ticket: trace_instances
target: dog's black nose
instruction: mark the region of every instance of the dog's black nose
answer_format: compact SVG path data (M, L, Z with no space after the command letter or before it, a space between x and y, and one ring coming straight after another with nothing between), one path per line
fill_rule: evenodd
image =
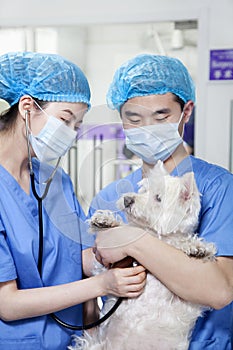
M135 199L129 196L125 196L124 199L124 204L125 208L127 208L131 206L135 201L133 200Z

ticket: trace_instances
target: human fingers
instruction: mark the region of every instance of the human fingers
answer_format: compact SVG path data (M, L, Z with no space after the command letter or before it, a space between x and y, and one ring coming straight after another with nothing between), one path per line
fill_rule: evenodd
M146 275L144 276L142 276L142 281L138 283L132 283L128 285L128 290L127 288L126 296L124 297L131 298L137 297L143 293L146 283ZM145 272L144 273L145 275Z
M131 291L136 291L144 288L144 287L146 283L146 277L147 275L145 270L142 271L137 273L129 276L125 277L127 280L128 286L128 290Z
M147 277L146 269L142 266L136 266L136 267L124 269L124 271L121 271L124 277L127 284L126 291L126 297L135 297L140 295L143 291L146 284L146 275Z
M138 266L129 267L121 269L119 269L124 277L126 277L135 276L146 271L145 267L141 265L136 265Z
M117 296L126 297L131 297L135 296L135 297L141 294L145 286L146 280L146 273L144 268L142 267L138 267L140 268L133 268L134 270L132 273L132 269L127 269L128 271L126 274L125 269L120 269L116 268L109 271L113 273L112 274L114 281L111 285L112 290L110 294L113 294Z
M125 277L125 281L126 285L125 286L122 290L122 293L124 293L124 297L131 298L138 297L143 291L145 287L146 283L146 272L144 271L136 275Z

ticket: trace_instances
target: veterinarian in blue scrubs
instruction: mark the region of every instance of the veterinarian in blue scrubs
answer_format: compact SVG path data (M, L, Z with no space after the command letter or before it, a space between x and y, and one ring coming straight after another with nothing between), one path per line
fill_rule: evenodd
M188 258L183 252L179 251L140 229L128 227L114 228L97 237L97 257L105 264L112 263L123 258L128 255L132 256L143 265L173 292L183 299L209 306L210 310L205 312L203 317L198 319L191 336L189 350L233 350L233 233L233 208L232 204L233 184L233 175L225 169L189 155L185 151L182 137L184 126L189 120L193 110L195 101L195 90L193 82L187 70L181 62L175 58L146 54L135 57L124 64L116 71L107 95L107 102L110 107L118 110L122 119L126 140L127 147L143 161L142 167L123 179L111 184L101 191L93 201L90 210L90 216L97 208L117 210L115 203L122 193L133 191L138 192L138 183L147 172L159 159L163 161L167 170L174 176L178 176L190 171L194 172L197 185L201 194L201 208L198 233L205 241L214 242L217 248L216 261L208 262L203 262L193 258ZM118 248L103 248L105 234L116 236L119 229L122 233ZM127 242L127 233L132 229L140 238L132 242Z
M15 350L65 350L71 342L71 333L81 334L65 328L56 323L49 314L55 312L62 320L71 324L82 325L82 302L110 293L131 297L141 293L145 274L142 269L119 269L82 280L82 275L90 275L93 258L92 250L87 248L92 246L92 241L86 233L85 216L75 196L71 180L63 170L48 164L64 155L76 140L77 131L90 104L90 89L86 78L83 73L76 65L57 55L23 52L0 55L0 97L9 103L10 109L0 116L0 349ZM38 261L39 253L39 234L38 203L32 191L33 185L38 196L46 195L42 202L43 232L43 250L42 261Z

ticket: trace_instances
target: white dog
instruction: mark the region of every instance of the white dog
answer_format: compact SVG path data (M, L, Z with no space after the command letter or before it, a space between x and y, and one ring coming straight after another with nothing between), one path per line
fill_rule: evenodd
M135 299L124 299L120 306L108 320L89 334L85 332L84 337L76 338L74 346L68 348L74 350L80 349L99 350L133 350L137 349L150 350L188 350L190 334L198 317L202 315L204 307L183 300L174 294L154 276L148 273L146 287L141 296ZM126 212L129 223L146 229L160 239L182 251L192 258L207 260L213 260L216 252L214 245L210 243L206 243L193 233L197 227L200 204L200 196L195 182L193 173L187 173L181 177L172 177L165 171L162 162L158 162L147 178L140 182L141 187L139 193L128 193L123 195L118 202L118 207ZM111 227L119 225L113 213L108 211L96 211L91 220L92 225L98 228L105 227ZM104 312L109 308L109 304L114 303L117 298L110 298L106 304Z

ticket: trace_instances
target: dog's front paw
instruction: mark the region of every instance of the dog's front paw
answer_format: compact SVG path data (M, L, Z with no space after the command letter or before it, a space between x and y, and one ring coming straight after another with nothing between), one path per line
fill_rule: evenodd
M100 229L116 227L120 225L120 221L119 220L113 212L109 210L97 210L93 215L89 221L90 224L93 229Z
M188 256L193 257L198 259L209 260L213 260L215 259L216 249L215 245L212 243L208 243L199 239L195 239L192 243L192 244L189 248L188 252L187 253Z

